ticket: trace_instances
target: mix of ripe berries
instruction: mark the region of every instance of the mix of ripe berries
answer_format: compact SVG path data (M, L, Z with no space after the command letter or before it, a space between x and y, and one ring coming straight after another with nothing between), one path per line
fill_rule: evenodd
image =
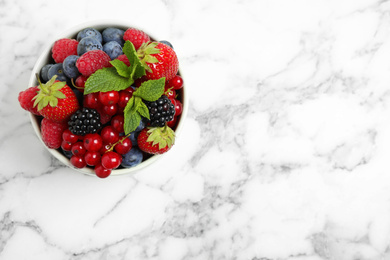
M93 28L87 28L79 32L74 39L66 38L57 40L53 45L50 62L41 68L40 73L37 78L39 84L19 93L18 99L22 108L37 116L40 121L42 140L50 149L57 149L69 158L72 165L77 168L91 167L98 177L104 178L110 175L113 169L133 167L148 159L155 154L160 154L169 150L174 142L174 131L183 109L182 102L182 94L183 80L178 71L178 60L171 44L167 41L155 42L144 32L134 28L129 28L125 30L110 27L100 31ZM130 67L129 60L123 50L126 41L131 42L146 71L144 75L129 86L124 89L93 92L88 94L84 93L86 83L89 77L99 70L112 67L111 61L118 60ZM148 80L155 80L165 77L165 85L163 93L159 98L153 101L143 100L149 112L149 118L142 117L135 130L125 134L125 119L124 110L141 84ZM144 58L145 53L153 53L154 58ZM158 53L154 53L147 49L153 48L157 49ZM156 64L151 65L152 59L157 59Z

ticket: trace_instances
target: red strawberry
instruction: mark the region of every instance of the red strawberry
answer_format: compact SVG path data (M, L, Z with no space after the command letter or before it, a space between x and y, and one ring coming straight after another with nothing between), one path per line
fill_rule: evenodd
M111 59L107 53L106 53L102 50L93 50L85 53L77 59L76 66L81 74L87 77L89 76L98 70L103 68L106 67L110 67L112 66L109 61L111 61Z
M77 51L78 41L74 39L65 38L61 39L60 39L55 42L52 48L52 56L55 62L58 63L62 63L65 59L67 57L70 55L77 55Z
M39 87L38 85L39 90L38 94L34 98L34 106L37 106L39 113L44 117L52 121L59 122L63 122L68 120L72 114L74 114L80 107L76 96L70 87L64 82L56 81L56 75L46 83L44 84L40 82Z
M146 79L157 79L165 77L167 81L175 77L177 73L179 68L179 64L177 56L174 50L168 46L162 43L156 42L149 42L142 45L137 52L137 54L139 57L146 70Z
M124 41L128 41L132 42L136 50L144 43L148 42L151 40L149 36L144 32L140 30L134 28L130 28L126 30L123 36Z
M33 106L34 102L33 98L36 96L39 89L38 87L32 87L20 92L18 96L18 100L22 108L36 115L40 115L39 111L38 113L38 108Z
M148 127L143 129L139 134L137 140L139 148L143 151L150 154L162 154L168 151L173 146L175 139L175 134L173 130L167 126L162 127Z
M57 149L61 147L62 139L62 134L67 128L67 122L64 122L60 123L52 121L46 118L44 118L41 122L41 133L43 142L45 143L47 147L53 149Z

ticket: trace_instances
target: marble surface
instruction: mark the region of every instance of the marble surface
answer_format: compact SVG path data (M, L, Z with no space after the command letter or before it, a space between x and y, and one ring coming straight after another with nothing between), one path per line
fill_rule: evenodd
M248 260L390 260L390 2L385 0L249 0L182 1L176 0L114 1L0 0L0 15L0 259L78 260L135 259L172 260L238 259ZM50 155L35 136L27 114L17 103L17 94L25 89L35 62L47 43L55 40L57 34L80 23L97 19L121 19L175 45L190 97L189 111L183 131L174 147L163 160L137 174L110 178L103 180L78 173L65 167Z

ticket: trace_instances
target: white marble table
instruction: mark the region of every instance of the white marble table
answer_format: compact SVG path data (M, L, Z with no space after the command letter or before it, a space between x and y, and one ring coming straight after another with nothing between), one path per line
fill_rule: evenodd
M390 260L390 2L369 0L255 0L181 1L177 0L119 1L84 1L2 0L0 4L0 234L0 260L91 260L142 259L165 260L233 260ZM112 18L124 20L174 44L190 95L190 105L185 127L175 146L163 160L135 175L100 179L84 175L65 167L50 155L35 136L27 113L18 106L17 94L26 88L33 65L47 43L53 40L58 33L80 23L101 18Z

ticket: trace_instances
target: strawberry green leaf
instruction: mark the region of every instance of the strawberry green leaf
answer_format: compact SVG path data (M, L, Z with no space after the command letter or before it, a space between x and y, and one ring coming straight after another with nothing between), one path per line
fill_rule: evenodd
M110 67L108 68L104 68L98 70L88 78L85 84L84 95L96 92L105 92L113 90L118 91L125 89L130 86L134 81L131 79L120 76L117 72L115 67Z
M60 91L57 91L53 93L53 96L57 98L63 99L66 98L66 95Z
M137 51L138 59L139 57L140 62L144 68L146 70L151 73L152 73L152 70L147 63L154 63L158 62L158 59L155 57L151 55L160 53L160 49L158 47L157 49L158 42L145 42L147 43L143 43Z
M39 84L38 88L39 90L32 100L34 100L33 107L37 106L38 110L42 110L44 108L49 105L52 107L56 107L58 104L58 99L65 99L66 95L60 91L66 84L66 82L62 82L58 81L56 82L57 75L54 75L48 82L44 83L41 82L38 75L36 75L38 80Z
M131 71L130 69L123 61L116 59L113 60L109 62L115 67L118 74L123 77L129 78L131 74L130 75Z
M147 101L154 101L161 97L161 96L164 92L165 84L165 77L155 80L150 80L143 82L139 88L133 93L133 96L137 96Z
M56 82L52 85L51 89L52 91L56 91L61 89L62 88L66 85L66 82Z
M58 99L53 96L49 96L48 99L49 103L51 107L56 107L58 103Z
M148 128L148 133L149 135L147 139L147 142L152 142L152 146L153 145L159 144L159 149L163 149L167 146L171 148L175 141L175 134L173 130L169 127L166 125L163 127L154 127Z
M146 57L145 57L144 61L148 63L157 63L158 61L158 59L156 57L152 56L148 56Z

